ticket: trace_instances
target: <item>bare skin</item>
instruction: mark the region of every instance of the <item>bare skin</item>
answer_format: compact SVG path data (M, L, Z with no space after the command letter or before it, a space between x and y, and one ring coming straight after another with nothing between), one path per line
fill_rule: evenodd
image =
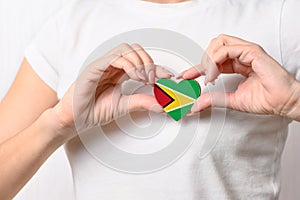
M105 124L129 112L140 110L149 110L157 112L162 112L161 108L152 95L136 94L128 96L122 94L120 88L120 84L129 79L149 83L154 83L155 78L169 78L173 75L168 71L158 66L155 66L150 56L137 44L132 45L122 44L111 51L88 66L69 89L61 100L58 102L55 92L44 83L34 72L25 59L18 74L9 92L1 102L0 107L0 121L2 125L0 128L0 180L5 180L0 182L0 199L12 199L44 162L57 148L77 135L77 133L92 126L101 125ZM85 123L80 126L75 127L74 116L80 116ZM74 97L75 87L78 92ZM113 101L115 106L111 106Z
M120 93L118 89L121 78L128 78L139 81L152 83L154 77L171 77L170 73L154 66L152 60L144 50L137 46L123 45L109 53L88 68L69 89L61 101L58 101L56 93L49 86L44 83L32 69L29 63L25 59L22 64L14 82L6 96L0 103L0 199L4 200L13 198L51 154L60 146L74 137L77 132L74 125L74 117L76 114L72 108L74 87L79 87L79 91L85 91L81 95L90 95L90 98L76 99L77 105L76 110L88 114L83 116L87 118L88 125L99 125L107 123L115 118L132 111L139 110L151 110L157 112L161 111L153 97L146 95L125 96ZM290 117L299 121L299 107L300 103L295 99L299 93L299 83L294 81L291 77L281 83L286 83L297 92L292 92L289 103L284 101L274 103L280 103L281 107L286 109L270 113ZM238 104L226 104L215 101L214 95L209 94L201 96L193 111L196 112L210 106L227 106L237 109L242 110L245 108L239 107L234 107ZM192 69L182 74L183 78L193 78L202 74L194 73ZM118 94L113 98L119 103L116 109L111 109L111 104L112 94ZM176 3L181 1L154 0L151 2L160 3ZM284 74L284 77L288 77L285 71L279 66L278 70ZM223 49L228 55L232 55L230 50L237 51L233 49ZM92 101L96 102L94 107L90 106L85 110L85 105L91 105ZM224 64L224 59L218 60L216 59L217 63ZM111 73L117 76L116 80L111 79ZM238 72L229 67L228 72ZM259 63L265 59L255 59ZM270 60L270 64L279 65ZM220 69L216 71L223 72L227 72ZM129 48L131 53L122 54L128 52ZM293 110L287 110L293 106ZM259 54L254 54L262 58ZM267 111L272 111L272 109L267 109ZM100 77L102 78L98 85ZM252 110L243 110L250 112Z
M246 78L240 84L237 90L233 92L223 93L220 92L201 95L192 109L192 113L200 111L212 106L217 107L225 107L245 112L260 114L267 114L278 115L300 121L300 83L271 57L265 53L261 47L253 43L234 37L226 35L221 35L217 38L213 39L206 51L208 56L202 59L202 63L187 70L181 73L180 77L187 79L196 78L202 75L206 75L205 83L214 81L220 73L237 73L242 75Z

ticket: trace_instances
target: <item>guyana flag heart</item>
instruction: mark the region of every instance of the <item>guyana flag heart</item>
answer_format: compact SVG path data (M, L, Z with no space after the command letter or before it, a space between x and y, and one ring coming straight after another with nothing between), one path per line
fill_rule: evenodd
M163 108L165 112L175 120L178 121L188 113L197 99L201 93L201 89L198 83L194 80L182 80L181 82L177 83L169 79L160 79L155 83L154 88L154 94L158 102Z

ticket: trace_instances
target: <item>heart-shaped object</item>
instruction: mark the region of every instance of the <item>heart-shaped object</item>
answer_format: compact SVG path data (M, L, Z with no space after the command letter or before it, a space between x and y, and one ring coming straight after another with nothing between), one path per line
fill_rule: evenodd
M188 113L197 99L201 93L201 89L198 83L194 80L182 80L181 82L177 83L172 80L163 78L157 81L154 86L154 94L158 102L163 108L165 112L175 120L178 121Z

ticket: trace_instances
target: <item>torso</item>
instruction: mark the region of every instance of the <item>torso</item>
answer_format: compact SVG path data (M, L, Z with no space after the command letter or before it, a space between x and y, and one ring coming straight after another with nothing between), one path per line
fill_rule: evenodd
M102 128L102 131L117 148L132 154L152 154L165 148L174 141L179 130L184 130L188 138L192 138L182 155L171 164L152 172L137 174L121 172L122 166L115 170L95 159L95 155L76 138L67 144L66 148L72 169L77 199L170 199L174 200L191 199L272 199L277 197L279 187L277 178L280 157L286 137L288 121L279 117L248 114L230 110L214 109L201 113L201 117L186 118L178 123L163 115L154 115L152 123L147 114L143 113L133 119L138 123L144 124L144 128L136 129L137 125L129 121L129 116L122 119L119 124L113 123ZM188 37L205 49L210 40L222 33L233 35L258 43L270 54L281 63L279 35L281 0L273 1L256 0L248 1L214 1L210 0L206 1L189 2L175 6L160 6L145 2L128 1L90 1L79 1L69 8L70 19L64 24L67 31L64 53L60 68L60 82L58 88L58 95L60 99L69 86L75 79L81 67L91 52L105 41L116 35L132 30L144 28L155 28L166 29L180 33ZM170 66L176 74L190 66L182 60L170 59L165 59L166 54L152 51L155 61ZM235 89L242 78L236 75L222 75L215 86L205 90L220 90L224 83L228 92ZM137 139L124 134L121 130L129 130L131 134L139 135L138 131L147 131L155 129L153 124L163 122L163 126L155 137L144 139ZM96 146L102 144L96 140L99 133L86 135L85 145ZM111 158L121 162L127 162L103 147L105 154L115 155ZM194 139L189 134L193 127L197 127Z

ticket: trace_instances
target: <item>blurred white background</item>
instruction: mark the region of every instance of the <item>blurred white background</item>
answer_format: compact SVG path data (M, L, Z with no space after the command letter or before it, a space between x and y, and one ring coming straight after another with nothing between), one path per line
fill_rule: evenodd
M20 65L23 57L23 52L25 48L50 15L56 12L62 5L71 0L18 0L0 0L0 98L1 100L9 88ZM66 200L70 200L74 199L73 192L71 170L68 164L64 149L60 147L40 169L30 182L25 186L21 192L17 195L16 200L58 200L62 199ZM300 151L300 123L293 122L290 127L290 132L282 160L282 188L280 200L297 200L300 196L300 191L298 187L300 184L300 175L297 171L300 167L300 157L298 156Z

